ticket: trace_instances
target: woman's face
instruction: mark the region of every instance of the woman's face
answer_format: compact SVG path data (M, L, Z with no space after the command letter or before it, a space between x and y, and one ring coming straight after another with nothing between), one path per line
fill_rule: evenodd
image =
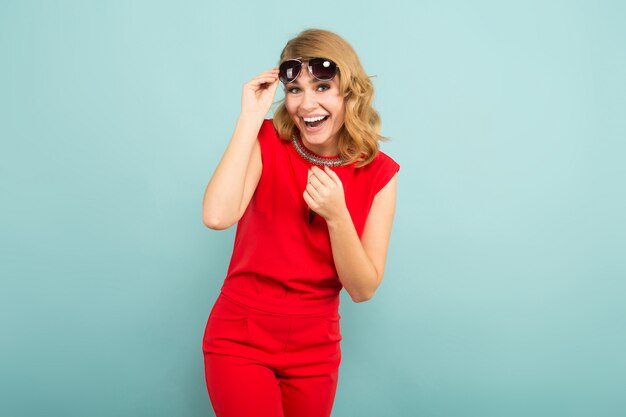
M320 81L310 75L307 66L308 62L304 62L299 75L296 80L285 85L285 107L301 134L302 139L309 145L314 152L324 156L332 156L338 153L337 147L338 133L344 122L344 100L339 91L339 74L329 81ZM322 122L314 122L314 126L304 120L318 116L326 117Z

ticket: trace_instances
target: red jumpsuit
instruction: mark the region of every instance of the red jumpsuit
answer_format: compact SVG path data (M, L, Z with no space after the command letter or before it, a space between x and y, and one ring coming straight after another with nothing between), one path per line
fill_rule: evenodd
M221 291L210 313L203 337L202 348L204 353L206 385L216 417L329 417L333 406L341 357L340 340L339 292L342 288L333 260L329 234L325 219L317 214L309 224L308 206L302 195L308 180L307 172L311 164L299 154L290 141L279 139L271 119L265 119L258 135L263 165L260 181L243 216L238 223L231 261ZM401 167L391 158L379 150L376 158L368 165L356 169L355 163L332 168L342 182L346 203L356 231L360 238L375 195ZM321 158L334 159L340 156Z

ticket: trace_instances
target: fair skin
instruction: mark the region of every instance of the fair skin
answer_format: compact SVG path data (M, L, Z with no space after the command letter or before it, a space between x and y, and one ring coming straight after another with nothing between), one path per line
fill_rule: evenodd
M307 185L303 197L311 209L324 217L328 226L334 262L340 280L353 300L357 303L371 299L381 282L383 277L395 208L397 185L397 174L377 193L374 199L360 240L346 206L341 182L336 173L326 166L323 171L314 165L311 171L311 183Z
M375 195L360 241L346 207L342 183L331 169L314 167L310 171L311 183L306 186L303 197L309 207L325 219L328 227L334 261L341 282L353 301L360 302L371 298L382 280L395 208L397 181L397 174ZM261 176L261 156L256 135L273 100L278 83L278 68L274 68L258 75L244 85L242 97L242 110L233 136L226 151L206 189L203 204L203 222L211 228L222 230L229 227L240 219L248 205ZM313 151L321 155L337 155L338 151L334 137L343 123L343 103L336 100L338 83L310 81L308 70L304 71L299 78L301 85L286 96L285 101L292 117L319 113L332 116L330 130L327 125L320 134L302 135L304 144ZM301 119L294 119L297 126L302 127ZM239 170L240 166L249 166L247 170Z
M320 81L310 75L305 62L297 78L285 86L285 106L300 133L304 145L312 151L323 156L334 156L338 154L338 133L343 125L345 109L343 97L341 96L337 77L329 81ZM313 132L307 127L303 118L309 116L329 116L324 123L321 130Z
M360 240L346 205L342 182L333 170L327 167L312 166L309 172L309 182L302 196L309 207L324 218L328 226L334 262L339 278L347 292L355 302L367 301L371 298L382 281L395 209L397 185L397 174L376 194ZM306 147L319 155L333 156L338 154L337 135L344 122L345 111L343 98L340 93L337 77L330 81L319 81L309 74L305 63L297 79L285 87L285 107L301 133L302 140ZM329 115L321 130L312 132L307 129L303 116Z

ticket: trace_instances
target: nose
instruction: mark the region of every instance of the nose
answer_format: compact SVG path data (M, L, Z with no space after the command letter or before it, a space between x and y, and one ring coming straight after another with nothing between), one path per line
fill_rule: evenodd
M302 89L303 90L302 95L301 107L307 112L310 112L318 107L318 97L316 96L316 92L309 73L305 74L301 74L303 86Z
M301 105L304 110L308 112L314 110L317 106L317 99L315 95L315 91L309 88L305 88L302 94L303 94L302 99Z

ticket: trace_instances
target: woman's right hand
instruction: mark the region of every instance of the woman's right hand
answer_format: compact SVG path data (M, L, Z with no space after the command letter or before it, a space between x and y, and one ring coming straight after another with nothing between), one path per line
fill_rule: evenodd
M264 118L271 106L279 82L278 73L278 68L273 68L258 75L248 82L243 85L242 102L242 114L248 114L259 115Z

